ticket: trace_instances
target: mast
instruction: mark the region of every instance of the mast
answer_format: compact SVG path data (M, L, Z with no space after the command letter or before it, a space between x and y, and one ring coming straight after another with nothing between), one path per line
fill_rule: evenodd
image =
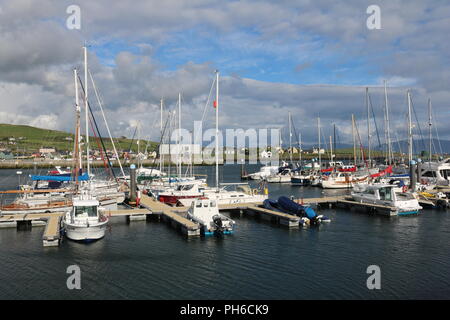
M179 93L178 98L178 148L177 157L178 161L177 168L177 174L180 179L181 177L181 133L181 93Z
M216 98L215 102L216 116L216 134L215 141L216 139L215 148L216 168L216 186L217 192L219 189L219 169L218 165L219 159L219 145L218 141L219 129L218 130L219 122L218 112L219 110L219 72L220 71L216 70Z
M75 146L74 150L75 166L75 182L77 186L79 184L78 177L79 173L79 169L81 166L81 159L79 150L80 148L80 110L79 101L78 82L78 78L77 71L78 70L74 69L74 73L75 93L75 99L76 121L76 129L74 142Z
M392 154L391 143L390 130L389 111L388 101L387 92L387 82L388 81L384 80L384 87L385 101L386 121L387 138L388 158L388 164L391 165L392 161Z
M407 91L408 111L408 159L409 161L408 162L411 166L413 150L412 131L412 126L411 107L411 97L410 90Z
M337 150L336 145L336 125L334 122L333 127L333 136L334 150Z
M321 138L320 121L320 117L318 117L318 148L319 167L319 170L321 170L321 152L320 154L321 148Z
M163 98L161 98L160 101L160 129L161 139L162 143L164 141L163 138ZM159 153L160 159L160 170L162 174L163 168L163 161L162 144L160 147L160 155Z
M353 148L353 154L354 162L354 166L356 166L356 148L355 131L355 124L354 115L352 113L352 132Z
M299 133L299 156L300 168L302 168L302 140L301 133Z
M432 155L432 109L431 100L429 97L428 101L428 105L429 121L428 126L429 124L429 161L431 165Z
M291 112L288 113L289 129L289 144L290 156L290 160L291 164L293 163L293 159L292 144L292 136L291 119Z
M333 150L332 141L332 137L330 134L329 138L330 144L330 161L333 162ZM332 166L335 167L335 166L336 165Z
M368 144L368 151L369 169L371 166L371 136L370 131L371 133L370 122L370 111L369 98L368 87L366 87L366 99L367 117L367 126Z
M84 97L84 101L86 110L85 117L86 137L85 137L87 160L87 171L90 181L90 174L91 176L90 167L90 157L89 136L89 119L88 92L88 82L87 78L88 76L87 55L87 49L86 45L82 48L84 48L84 80L85 84L84 93L85 91Z

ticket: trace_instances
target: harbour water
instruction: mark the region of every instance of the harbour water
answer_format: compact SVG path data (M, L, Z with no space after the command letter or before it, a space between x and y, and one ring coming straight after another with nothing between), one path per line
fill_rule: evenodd
M111 219L110 229L104 239L87 245L66 240L58 247L42 247L42 227L34 227L30 230L0 229L0 299L389 299L450 299L450 217L447 211L424 210L417 216L388 218L339 209L324 209L320 212L333 219L331 223L315 228L291 230L245 216L233 216L238 225L235 234L224 238L206 238L187 239L162 222L135 222L127 225L124 218ZM269 184L270 198L276 198L281 195L300 197L320 197L324 191L318 188L294 187L289 184ZM365 272L370 264L381 267L381 290L369 290L365 284L369 275ZM69 290L65 284L69 276L66 272L68 265L78 265L81 270L81 290ZM228 165L220 168L222 182L239 182L240 165ZM16 188L18 180L14 170L0 170L1 189ZM214 167L195 168L196 173L206 173L210 183L214 183ZM248 171L256 171L257 166L247 166Z

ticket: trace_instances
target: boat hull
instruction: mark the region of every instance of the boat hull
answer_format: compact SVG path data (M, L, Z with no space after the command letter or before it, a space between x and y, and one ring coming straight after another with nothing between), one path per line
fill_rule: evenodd
M90 226L82 225L77 225L68 223L64 223L65 231L67 238L74 241L81 241L88 242L98 240L104 237L105 235L108 221L104 221L99 223L95 225L88 225Z

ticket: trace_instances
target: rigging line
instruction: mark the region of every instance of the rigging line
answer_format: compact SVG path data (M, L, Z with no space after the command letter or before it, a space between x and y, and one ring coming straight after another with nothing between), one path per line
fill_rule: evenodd
M372 101L370 93L368 95L369 102L369 106L372 112L372 116L375 126L376 130L377 138L379 145L379 146L380 151L382 147L381 145L381 141L379 133L378 127L374 110L372 103Z
M205 104L205 105L202 116L201 120L201 124L203 124L203 120L204 121L210 100L213 90L215 82L216 82L216 78L214 77L207 100ZM194 136L194 142L197 141L197 136Z
M443 153L443 151L441 143L438 132L437 127L437 117L436 119L434 112L434 108L432 111L432 116L434 120L434 126L436 134L436 136L438 143L440 154L441 156Z
M108 163L109 166L113 176L114 176L114 178L117 182L117 178L113 169L111 166L111 164L108 154L107 156L106 148L105 146L100 132L96 121L92 111L92 109L90 105L90 103L88 100L88 108L91 115L92 116L95 127L99 135L101 143L104 149ZM83 84L79 75L78 74L78 79L80 83L82 93L85 94L85 90ZM87 160L89 157L89 155L87 155ZM94 128L90 129L93 130L94 130Z
M171 112L169 111L168 115L165 122L162 133L160 139L159 143L160 149L160 154L159 156L161 157L162 150L161 145L162 145L165 134L167 127L169 121L171 117ZM151 166L150 176L152 173L152 172L154 165L156 161L156 157L154 157ZM170 152L170 143L169 145L169 154ZM170 178L170 171L169 173L169 180ZM169 164L171 160L172 159L169 159Z
M118 153L114 142L114 138L112 137L106 117L104 113L103 106L103 102L98 92L93 78L91 73L89 69L88 70L93 87L100 110L110 139L114 152L117 157L117 159L120 169L122 176L125 176L119 154ZM118 139L116 139L116 144L118 141ZM120 147L119 143L118 146Z
M355 130L357 135L360 146L360 149L361 155L368 171L368 172L370 176L369 167L369 166L366 158L364 153L364 149L359 132L358 127L356 121L354 121ZM355 165L356 167L356 162Z
M415 108L414 109L413 99L411 95L410 94L411 105L416 121L416 122L418 126L420 136L423 148L425 148L422 150L426 150L427 149L424 141L424 137L421 129L420 122L418 120L417 114ZM416 151L417 153L417 150Z
M372 112L372 115L373 121L375 124L375 130L377 134L378 144L378 148L382 149L381 148L381 144L380 133L378 130L377 119L375 115L375 112L373 108L372 102L372 98L369 92L368 97L369 95L369 107Z

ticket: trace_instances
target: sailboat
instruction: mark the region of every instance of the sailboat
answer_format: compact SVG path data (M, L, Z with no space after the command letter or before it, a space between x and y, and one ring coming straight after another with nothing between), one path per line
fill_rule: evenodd
M75 179L78 195L73 197L72 202L72 207L63 217L63 224L66 235L69 239L77 241L91 241L100 239L104 237L109 218L101 212L105 209L100 206L100 202L97 198L98 194L98 185L94 186L89 178L83 186L79 186L78 175L79 170L81 167L81 150L80 143L81 139L80 128L80 107L78 103L78 92L77 71L75 68L74 72L75 80L76 102L76 109L77 119L76 123L75 156ZM84 100L86 116L86 144L85 142L87 158L86 162L88 178L90 174L89 139L89 131L88 118L89 108L87 90L87 48L84 46L85 68L85 77L86 85L84 93Z
M265 185L261 185L263 190L251 189L246 183L225 184L227 185L221 184L226 187L220 187L219 182L219 142L218 138L219 122L219 71L216 70L216 99L214 103L216 118L215 156L216 160L215 166L216 182L215 188L206 188L204 191L204 196L212 200L214 200L219 204L226 204L250 202L261 202L268 198L268 191ZM235 190L229 190L229 186L235 186Z

